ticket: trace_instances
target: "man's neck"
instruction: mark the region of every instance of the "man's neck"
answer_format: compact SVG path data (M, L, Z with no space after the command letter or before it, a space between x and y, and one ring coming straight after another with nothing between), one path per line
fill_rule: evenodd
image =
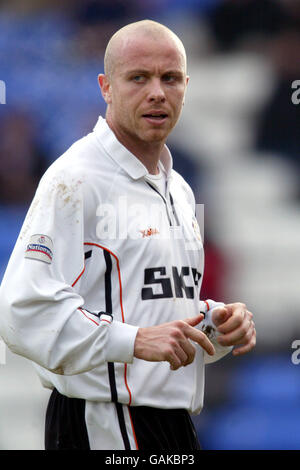
M150 174L159 174L158 164L161 154L165 144L164 142L153 142L135 141L126 134L119 131L113 126L109 119L107 119L107 123L111 129L114 133L119 142L127 148L134 156L140 160L147 169Z

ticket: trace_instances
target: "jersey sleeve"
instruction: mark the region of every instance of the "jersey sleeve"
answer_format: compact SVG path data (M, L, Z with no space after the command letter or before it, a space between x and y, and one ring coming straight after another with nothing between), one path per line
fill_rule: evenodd
M65 171L55 172L48 170L42 179L27 215L7 267L0 289L0 334L10 349L54 373L69 375L77 374L90 370L107 361L130 363L133 359L134 344L137 328L114 320L110 322L100 320L84 308L84 299L72 287L84 266L84 202L82 181ZM103 306L99 306L99 311L104 310Z

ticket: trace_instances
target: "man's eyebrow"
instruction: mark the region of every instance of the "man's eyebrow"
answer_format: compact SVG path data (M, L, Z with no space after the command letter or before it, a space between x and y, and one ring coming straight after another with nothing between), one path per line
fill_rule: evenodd
M148 70L144 69L131 69L133 70L129 70L124 73L127 75L134 75L143 74L147 74L152 73Z
M163 75L172 75L180 77L183 77L184 75L184 73L182 71L178 70L169 70L165 72L164 71Z
M129 76L130 75L146 74L150 74L153 73L149 70L145 69L132 69L134 70L129 70L124 73ZM170 69L165 71L161 74L162 76L169 75L174 75L179 77L183 77L184 75L183 71Z

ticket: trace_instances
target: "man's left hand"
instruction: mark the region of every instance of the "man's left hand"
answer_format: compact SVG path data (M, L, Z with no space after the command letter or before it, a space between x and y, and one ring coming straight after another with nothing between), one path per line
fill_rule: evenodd
M212 320L220 334L217 339L220 345L225 346L235 346L232 355L242 355L252 350L256 344L256 332L252 313L248 311L246 305L242 303L233 303L231 304L227 304L223 307L215 309L212 313Z

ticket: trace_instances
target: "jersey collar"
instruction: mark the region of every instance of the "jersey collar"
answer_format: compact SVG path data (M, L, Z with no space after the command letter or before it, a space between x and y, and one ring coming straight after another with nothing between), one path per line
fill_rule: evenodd
M101 116L99 116L98 120L93 130L98 140L113 160L120 166L134 179L138 179L146 176L149 174L147 169L138 158L133 155L129 150L118 141L115 135L108 125L105 119ZM160 160L166 172L167 178L170 176L173 164L171 154L167 146L165 144Z

